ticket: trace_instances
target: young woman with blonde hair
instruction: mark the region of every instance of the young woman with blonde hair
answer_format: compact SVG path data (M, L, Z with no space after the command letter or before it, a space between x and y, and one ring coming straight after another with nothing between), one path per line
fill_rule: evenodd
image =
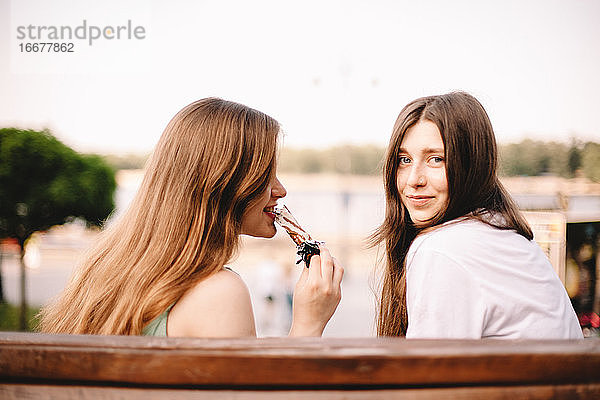
M384 177L386 196L386 214L384 222L373 238L376 243L385 242L386 260L378 319L378 334L382 336L405 336L409 338L582 338L582 333L566 292L544 253L534 241L532 231L497 177L497 149L492 125L482 105L472 96L461 91L444 95L425 97L410 102L400 113L395 124L385 160Z
M104 232L87 259L79 266L62 294L42 310L40 327L42 332L78 334L158 335L212 337L256 336L254 318L248 290L239 276L224 267L237 251L240 234L269 238L275 235L273 207L287 192L276 177L277 146L280 127L277 121L263 113L240 104L215 98L207 98L195 102L182 109L169 123L148 163L141 187L126 213ZM343 268L336 264L326 248L321 248L321 256L314 256L298 281L294 295L294 313L290 335L320 335L339 303Z

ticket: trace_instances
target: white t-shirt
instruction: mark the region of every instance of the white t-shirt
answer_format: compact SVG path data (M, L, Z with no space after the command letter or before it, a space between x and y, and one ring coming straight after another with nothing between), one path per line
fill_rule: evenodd
M574 339L583 338L580 326L565 289L547 258L538 245L511 230L501 230L479 221L470 219L457 222L449 222L427 233L419 235L412 244L406 257L407 273L407 297L408 323L407 338L511 338Z

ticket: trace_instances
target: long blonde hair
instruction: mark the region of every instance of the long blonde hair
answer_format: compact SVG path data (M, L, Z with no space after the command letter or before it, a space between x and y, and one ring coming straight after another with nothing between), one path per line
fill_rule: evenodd
M266 189L275 172L279 124L271 117L243 105L215 98L206 98L185 107L170 121L146 167L146 172L139 191L126 213L104 232L90 255L79 267L60 296L41 311L40 331L51 333L94 334L140 334L147 323L159 315L199 281L217 271L231 259L237 249L243 213Z

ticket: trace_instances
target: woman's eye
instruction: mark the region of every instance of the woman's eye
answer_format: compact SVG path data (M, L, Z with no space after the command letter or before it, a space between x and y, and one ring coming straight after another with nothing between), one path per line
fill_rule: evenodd
M435 156L430 159L433 164L439 164L445 161L443 157Z
M407 164L411 162L409 161L411 161L409 157L404 156L400 156L399 159L400 164Z

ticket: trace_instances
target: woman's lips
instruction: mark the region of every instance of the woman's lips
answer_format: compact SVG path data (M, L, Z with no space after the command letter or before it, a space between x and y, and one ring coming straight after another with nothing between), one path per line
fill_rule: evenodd
M274 221L276 217L276 215L274 211L275 206L264 207L263 212L268 216Z
M422 207L428 205L428 204L431 200L435 198L434 196L420 195L408 195L406 196L405 196L408 202L415 207Z

